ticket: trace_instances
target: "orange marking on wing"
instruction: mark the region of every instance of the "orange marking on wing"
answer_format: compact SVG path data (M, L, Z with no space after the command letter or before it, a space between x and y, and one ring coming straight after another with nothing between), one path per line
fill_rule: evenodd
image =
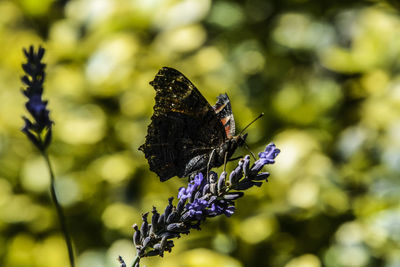
M229 137L231 137L230 130L231 126L230 128L230 125L229 125L225 127L226 136Z
M223 125L224 127L227 122L229 118L221 118L221 122Z

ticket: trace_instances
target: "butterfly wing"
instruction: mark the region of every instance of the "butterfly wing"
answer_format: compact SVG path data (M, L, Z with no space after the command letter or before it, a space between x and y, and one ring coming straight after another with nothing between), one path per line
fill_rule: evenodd
M214 148L219 146L224 142L227 137L223 125L212 107L193 84L181 73L175 69L164 67L157 74L154 80L150 83L154 88L156 92L154 111L151 124L149 125L145 143L139 149L143 151L150 165L150 169L158 174L161 181L165 181L174 176L185 177L193 172L206 168L209 155Z
M235 133L235 122L231 106L230 101L227 95L228 94L222 94L218 96L216 104L213 107L215 113L220 120L223 125L225 129L226 135L229 139L230 138L234 137Z

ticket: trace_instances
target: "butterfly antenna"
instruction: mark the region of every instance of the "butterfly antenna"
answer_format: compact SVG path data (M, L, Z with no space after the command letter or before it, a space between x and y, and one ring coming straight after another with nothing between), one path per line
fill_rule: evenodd
M256 121L265 115L264 114L263 112L254 119L243 129L241 131L239 134L239 135L243 135L241 134L251 125Z
M252 152L247 144L247 143L244 142L244 146L247 151L251 154L254 160L257 160L255 154Z

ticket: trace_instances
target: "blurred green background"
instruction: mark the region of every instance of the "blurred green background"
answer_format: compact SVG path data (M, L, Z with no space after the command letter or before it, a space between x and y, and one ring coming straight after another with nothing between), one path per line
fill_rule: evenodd
M248 129L250 146L256 153L273 140L282 151L275 164L267 169L272 173L268 184L250 190L238 202L236 215L207 220L202 229L175 241L173 253L141 261L149 266L226 266L317 267L400 266L400 21L398 1L365 1L245 0L241 1L179 0L1 0L0 8L0 267L68 266L67 254L49 193L49 178L43 160L21 132L25 100L20 91L22 47L42 44L46 49L47 76L44 98L49 100L50 116L55 121L53 142L50 151L55 168L58 193L76 249L78 266L118 266L116 259L119 254L129 263L136 254L131 240L133 222L140 223L141 212L150 211L153 205L163 210L170 195L175 196L184 180L174 179L161 184L155 174L150 172L143 154L137 149L144 141L154 102L154 91L148 83L163 65L177 68L193 81L211 104L219 93L228 92L239 130L262 111L267 115ZM238 154L248 153L239 149Z

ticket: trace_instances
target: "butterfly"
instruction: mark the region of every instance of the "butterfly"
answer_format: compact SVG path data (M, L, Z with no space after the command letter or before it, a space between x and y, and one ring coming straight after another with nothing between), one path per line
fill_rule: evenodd
M159 70L151 84L156 92L154 109L145 142L139 149L144 152L145 156L148 161L151 171L156 172L162 182L175 176L182 177L187 177L194 173L202 172L209 168L218 167L231 158L237 147L244 144L247 135L235 135L235 123L229 98L226 94L219 95L215 105L211 106L190 80L177 70L169 67L164 67Z

